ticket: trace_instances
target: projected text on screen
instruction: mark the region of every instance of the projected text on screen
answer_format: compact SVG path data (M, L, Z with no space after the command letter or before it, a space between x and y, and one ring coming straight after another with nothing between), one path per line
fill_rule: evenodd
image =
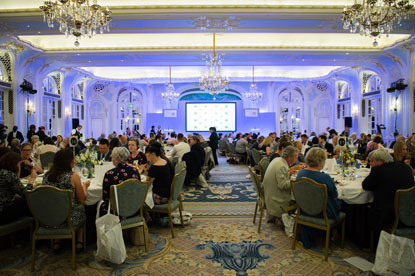
M216 127L217 131L236 131L236 103L186 103L186 131L190 132L205 131L209 131L209 127Z

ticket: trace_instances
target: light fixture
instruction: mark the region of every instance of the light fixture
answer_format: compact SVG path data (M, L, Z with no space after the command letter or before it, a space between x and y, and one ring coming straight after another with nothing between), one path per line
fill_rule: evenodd
M409 0L356 0L352 6L344 8L343 15L344 29L348 29L353 33L358 32L362 35L371 36L375 39L373 43L374 47L378 46L378 42L376 40L381 34L386 33L387 35L392 31L395 24L400 24L402 19L407 19L408 13L413 6L414 5L409 4Z
M171 82L171 67L169 67L169 83L167 84L165 84L165 92L162 93L162 98L170 103L171 103L176 99L179 97L179 93L175 92L174 87L174 86Z
M71 115L71 113L70 108L66 107L65 110L65 114L68 119Z
M97 0L89 1L91 0L55 0L54 2L50 1L45 1L43 6L39 8L43 11L44 17L44 21L48 22L48 27L53 28L55 22L59 24L59 31L67 36L72 35L76 36L75 46L79 46L79 37L83 36L87 36L90 38L99 32L102 34L104 30L109 31L109 23L112 18L110 17L111 13L108 8L103 8L97 4ZM93 5L89 3L93 1Z
M28 100L26 104L26 110L29 116L30 115L31 115L36 112L35 107L35 106L32 101Z
M201 78L199 84L202 90L209 92L213 97L214 101L217 95L224 89L229 85L229 81L227 77L222 77L220 70L221 61L221 56L217 56L215 50L215 33L213 33L213 55L211 55L206 64L207 66L207 70L205 76Z
M262 99L262 92L260 92L259 93L258 88L255 82L254 76L254 71L255 69L253 65L252 70L252 82L250 86L250 91L245 93L245 97L250 100L254 103L261 99Z

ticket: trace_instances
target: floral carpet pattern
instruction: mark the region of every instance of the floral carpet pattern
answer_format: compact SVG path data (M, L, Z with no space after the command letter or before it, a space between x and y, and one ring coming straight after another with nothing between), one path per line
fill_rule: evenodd
M9 248L0 250L0 275L40 275L44 276L67 275L83 275L87 276L104 275L118 276L122 275L149 276L195 275L202 276L245 276L274 275L285 276L308 275L333 275L337 276L370 275L366 272L362 272L345 262L344 258L358 255L368 259L368 254L357 249L349 242L344 249L332 244L328 261L324 261L323 243L316 250L305 250L299 242L296 250L291 250L292 239L286 236L284 232L278 225L263 222L261 233L257 233L257 225L252 223L255 202L218 198L212 202L208 195L217 196L221 193L214 194L210 188L203 190L204 196L194 201L186 197L183 208L193 214L193 220L186 227L175 226L175 239L171 238L169 227L153 226L149 227L150 235L149 251L145 252L143 247L132 246L125 235L128 256L126 261L120 265L97 261L94 255L96 249L92 245L88 247L88 252L77 254L77 271L71 269L71 251L67 245L62 255L53 255L48 243L39 243L36 252L36 273L30 273L31 249L27 241L19 248ZM248 183L246 165L228 165L221 160L221 164L212 171L212 177L208 184L213 185L226 185L226 183ZM236 185L232 187L232 192L221 194L230 196L246 189ZM254 197L253 193L241 199L246 201L249 196Z

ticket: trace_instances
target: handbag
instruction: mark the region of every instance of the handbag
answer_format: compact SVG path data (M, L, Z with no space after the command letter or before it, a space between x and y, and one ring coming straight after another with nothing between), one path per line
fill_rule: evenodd
M124 262L127 256L126 252L126 248L124 242L122 230L119 217L110 213L111 206L109 204L107 214L99 218L99 210L97 213L96 223L97 237L97 249L96 258L106 260L113 263L120 264ZM117 189L114 185L115 198L117 211L118 211L118 204ZM98 211L102 202L102 200L98 207Z
M291 215L287 213L283 213L281 218L283 223L285 232L288 237L292 237L293 235L293 231L295 223L295 215Z
M381 231L378 245L376 253L375 263L371 271L379 275L412 275L415 271L415 247L414 240L390 234L384 231Z

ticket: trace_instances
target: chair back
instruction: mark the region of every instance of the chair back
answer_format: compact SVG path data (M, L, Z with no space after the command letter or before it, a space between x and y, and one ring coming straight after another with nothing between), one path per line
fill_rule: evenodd
M37 225L48 226L57 226L61 225L66 222L71 228L71 221L70 219L72 207L72 191L60 189L52 186L47 185L43 185L33 190L26 192L26 198L28 206L37 224Z
M263 157L265 158L262 158L258 165L260 171L261 179L262 181L264 178L265 174L270 162L269 163L269 159L267 157Z
M310 215L314 216L323 213L323 217L327 219L326 211L326 207L328 199L327 188L325 184L320 184L309 178L304 177L292 182L292 191L294 195L296 202L301 210Z
M259 151L255 149L252 149L252 156L254 163L254 165L258 165L261 159L261 155Z
M225 140L219 140L218 143L218 147L219 151L227 151L226 142Z
M264 192L261 186L260 181L258 176L255 172L250 166L249 169L250 175L257 192L258 197L263 201L265 200L264 196Z
M411 187L413 188L405 189L401 189L396 191L395 198L395 209L399 217L399 219L402 223L406 225L406 226L415 227L415 187Z
M231 154L236 154L235 148L235 144L233 143L228 143L229 150Z
M46 152L42 154L41 153L39 157L41 162L42 168L48 167L50 168L53 163L54 155L55 157L55 152Z
M170 204L172 200L174 201L178 200L179 197L183 189L184 184L186 176L186 168L184 168L175 174L173 180L172 179L171 191L171 195L169 201Z
M186 162L184 161L180 161L182 162L177 163L175 167L175 174L179 173L183 168L186 168Z
M116 205L114 189L114 185L110 185L110 200L112 209L117 211L115 213L120 216L127 217L131 216L135 214L139 211L143 204L145 200L147 194L148 186L146 183L143 183L136 179L129 179L115 186L117 187L118 205L118 211Z

